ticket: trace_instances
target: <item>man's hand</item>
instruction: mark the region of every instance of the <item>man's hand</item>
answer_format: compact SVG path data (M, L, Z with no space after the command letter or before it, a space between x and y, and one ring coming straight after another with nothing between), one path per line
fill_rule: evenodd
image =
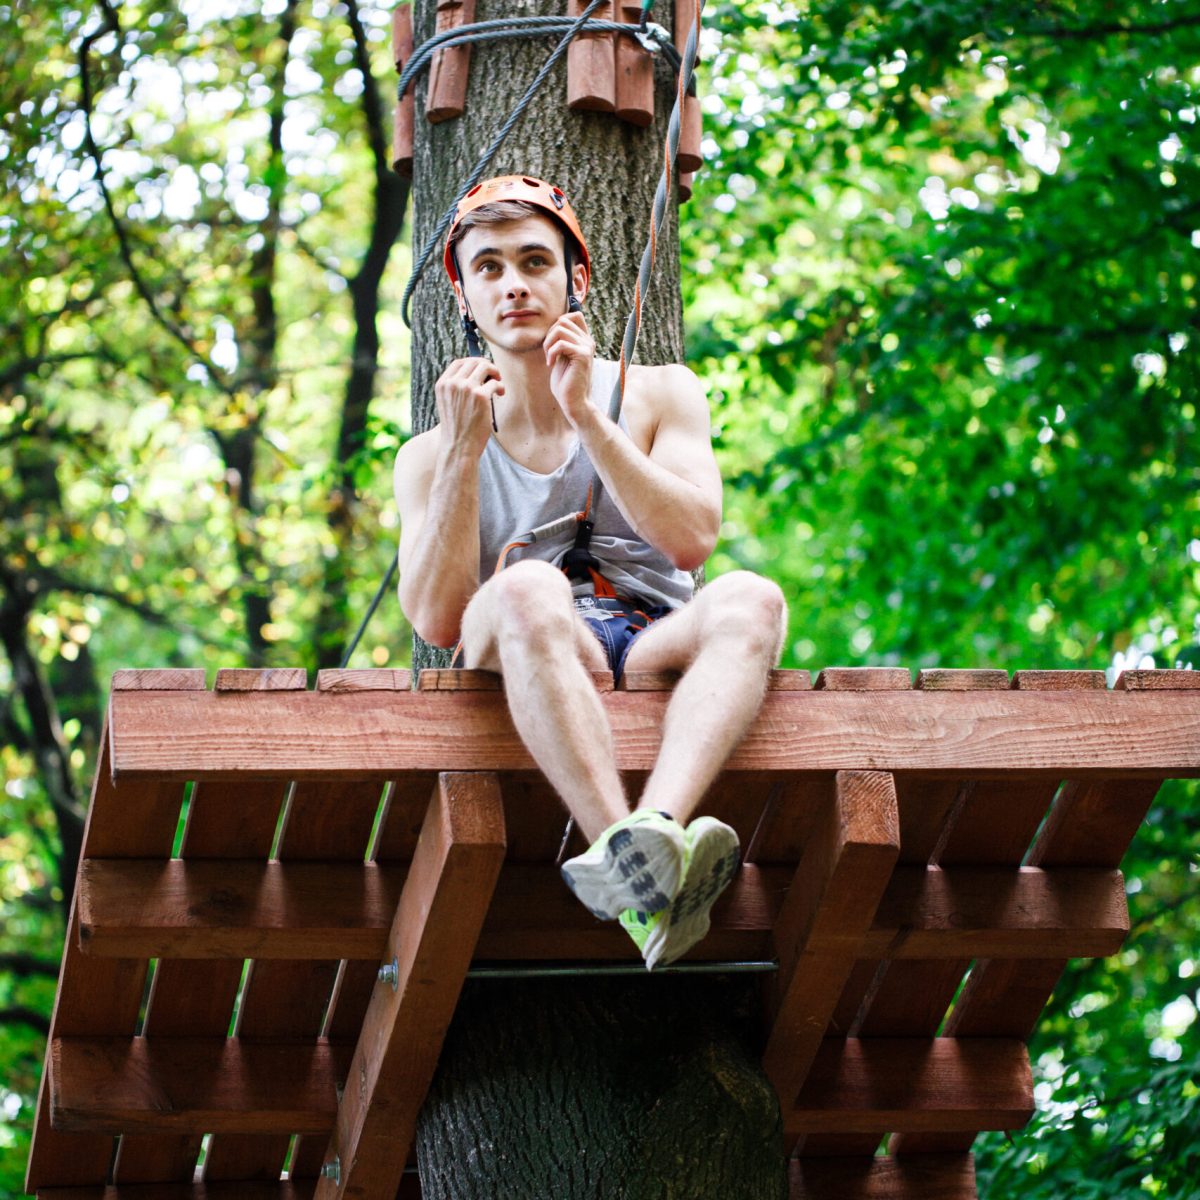
M478 457L484 452L491 432L494 397L504 394L504 387L496 364L482 358L469 358L452 361L434 385L439 422L449 445Z
M550 384L552 393L572 427L578 427L580 421L594 409L589 400L595 346L582 313L568 313L557 320L551 328L544 342L547 365L551 368Z

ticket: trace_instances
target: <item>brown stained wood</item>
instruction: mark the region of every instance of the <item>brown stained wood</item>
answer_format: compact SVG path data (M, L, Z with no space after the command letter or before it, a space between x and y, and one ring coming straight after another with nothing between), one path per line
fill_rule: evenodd
M39 1189L38 1200L311 1200L315 1184L312 1180L257 1182L243 1180L233 1183L168 1183L164 1182L115 1186L104 1186Z
M322 1041L249 1044L233 1039L214 1045L211 1039L57 1038L50 1043L52 1120L56 1127L69 1131L202 1133L208 1131L289 1135L292 1131L321 1132L331 1128L337 1109L336 1087L346 1075L351 1049Z
M654 117L654 61L652 55L635 40L627 35L615 36L615 110L617 117L638 127L650 126ZM629 3L623 0L618 6L618 20L627 24L640 25L642 11L640 0Z
M397 100L393 115L392 165L394 171L405 176L411 176L412 170L415 106L413 89L411 84ZM412 5L408 3L397 4L392 16L392 42L394 63L397 73L401 73L412 56L414 47Z
M574 38L567 52L568 66L568 107L575 110L613 112L616 107L616 71L614 35L605 33L585 33ZM614 20L612 2L600 5L592 15L592 20ZM570 0L567 11L572 18L580 17L588 5L580 0Z
M430 796L436 784L436 774L431 772L405 774L393 781L388 788L386 806L373 849L373 859L382 863L407 862L411 857L416 845Z
M712 816L731 826L737 834L743 849L751 843L774 793L774 781L769 778L758 779L752 776L735 776L719 775L704 795L694 814Z
M763 1067L780 1098L784 1114L785 1146L806 1130L791 1121L793 1099L798 1095L820 1050L830 1018L889 879L899 850L899 830L894 784L889 774L874 772L840 772L798 868L775 925L775 939L780 968L774 999L774 1019L763 1056Z
M815 690L768 693L759 714L727 764L726 770L827 772L842 769L887 769L941 778L1039 776L1044 778L1193 777L1200 775L1199 694L1151 692L842 692ZM117 776L153 775L162 778L260 778L284 774L292 778L390 779L412 770L532 770L534 764L515 733L502 696L486 694L359 693L342 695L300 691L245 696L204 692L116 693L112 696L113 760ZM614 692L601 697L613 729L618 766L623 771L651 770L658 752L666 695Z
M1050 808L1058 788L1057 780L1028 779L1007 781L975 781L964 787L959 797L954 818L944 839L935 849L936 860L944 865L983 864L1004 865L1021 863L1035 834Z
M814 685L817 690L838 691L904 691L912 688L912 676L907 668L842 668L834 667L821 669Z
M563 802L542 775L529 772L502 775L500 783L503 798L508 844L508 857L511 861L528 862L554 861L562 844L569 816Z
M691 199L693 191L695 172L686 172L679 175L678 190L678 203L684 203Z
M702 146L702 112L698 96L685 93L681 122L680 140L677 157L677 168L681 173L681 187L683 178L689 179L689 198L690 196L690 179L703 167Z
M223 871L222 856L265 859L271 847L284 792L282 781L248 781L230 784L210 781L197 784L192 793L181 850L184 862L151 864L161 871L175 868ZM142 1031L146 1037L208 1036L225 1039L243 970L242 954L232 961L187 962L151 952L145 956L159 958ZM115 1183L192 1179L200 1147L200 1135L165 1136L130 1134L121 1138L112 1174ZM81 945L88 951L87 878L90 870L113 864L110 860L84 859L80 873L81 909Z
M681 678L681 671L644 672L633 671L624 673L616 689L624 691L671 691ZM773 670L768 674L767 691L795 691L810 690L810 673L806 670Z
M498 781L490 775L442 774L394 919L385 956L397 961L398 983L378 983L366 1016L326 1157L341 1161L341 1183L322 1179L315 1194L319 1200L345 1196L393 1196L399 1185L415 1131L416 1117L433 1075L446 1030L452 1018L505 853L504 816Z
M1085 689L1105 690L1107 686L1105 671L1097 670L1025 670L1014 672L1011 687L1027 691L1081 690Z
M802 855L833 785L833 775L793 775L777 781L772 785L758 826L744 852L745 862L770 863L796 863Z
M465 109L471 51L469 43L450 47L435 52L430 66L425 115L431 124L462 116ZM475 22L476 0L437 0L436 17L436 33Z
M1126 670L1116 679L1115 690L1126 691L1191 691L1200 690L1200 672L1193 670L1171 669L1159 669L1155 670Z
M1002 690L1009 688L1009 679L1006 671L993 669L959 669L934 668L919 670L915 686L918 690L931 691Z
M1030 852L1029 862L1051 869L1117 866L1156 795L1159 782L1144 780L1116 780L1099 783L1066 783ZM1066 964L1066 956L1057 961L994 957L977 961L946 1023L945 1033L962 1039L996 1034L1030 1038ZM967 1136L944 1135L894 1138L894 1147L906 1153L969 1148Z
M221 668L217 673L214 690L218 692L267 692L304 690L307 686L307 672L302 668L253 669L244 668Z
M909 864L924 864L930 860L946 835L949 823L955 814L965 786L959 781L898 776L896 780L901 838L900 861Z
M973 1159L967 1154L907 1156L906 1157L793 1159L790 1165L789 1200L978 1200Z
M426 668L419 673L417 690L421 692L503 692L503 679L499 673L484 670L461 668ZM613 678L611 672L605 671L588 672L597 691L610 693L613 689Z
M317 674L317 690L329 692L384 691L410 691L412 686L412 671L405 669L381 668L365 668L361 669L322 669ZM405 5L403 10L408 10L409 6Z
M830 1039L819 1049L801 1093L784 1118L786 1126L813 1133L862 1133L1015 1130L1025 1126L1034 1109L1031 1068L1024 1044L1014 1039L964 1039L940 1038L859 1039Z
M135 1030L146 979L148 962L138 959L90 960L79 950L78 894L70 916L50 1030L51 1037L129 1035ZM170 852L179 815L182 787L157 781L129 782L113 786L110 767L110 728L105 723L83 841L83 857L99 852L110 858L166 857ZM54 1184L95 1184L106 1179L114 1147L111 1136L76 1136L53 1129L50 1120L53 1071L48 1048L46 1065L39 1088L37 1115L27 1170L27 1187L34 1189ZM146 698L160 698L170 693L157 691Z
M160 669L120 669L114 672L111 687L112 691L205 690L205 671L201 668L164 668Z

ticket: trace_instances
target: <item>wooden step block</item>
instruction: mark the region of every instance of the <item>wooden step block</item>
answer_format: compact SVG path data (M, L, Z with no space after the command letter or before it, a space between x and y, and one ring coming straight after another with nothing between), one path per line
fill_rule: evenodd
M615 37L615 113L620 119L640 127L646 127L653 123L654 115L654 62L652 54L631 37L622 34ZM622 0L618 6L619 20L626 24L639 25L642 11L640 0Z
M417 688L418 692L468 692L472 691L499 692L503 690L503 678L499 673L483 670L460 668L427 668L420 672ZM611 672L605 671L589 672L597 691L610 693L613 689L613 678Z
M394 112L392 164L394 170L401 175L410 176L412 171L414 124L414 88L410 85L403 96L398 98ZM412 4L400 2L392 12L392 36L393 56L397 73L401 73L412 56L414 45L412 15Z
M1022 691L1048 691L1107 690L1106 672L1098 670L1021 670L1014 673L1011 686Z
M935 668L919 670L915 688L926 691L957 691L1002 690L1009 688L1009 679L1006 671L989 669L958 669Z
M1026 1046L1018 1040L996 1039L851 1038L826 1040L818 1052L803 1088L784 1124L805 1133L856 1133L880 1135L890 1132L922 1132L1008 1130L1023 1128L1034 1111L1032 1077Z
M465 109L471 51L470 44L460 44L435 51L430 66L425 115L431 124L461 116ZM475 19L476 0L436 0L436 29L438 33L472 23Z
M799 1158L790 1160L789 1200L978 1200L973 1159L969 1154L915 1155L903 1157Z
M1152 670L1125 670L1118 678L1115 685L1115 691L1191 691L1200 689L1200 671L1177 669L1156 669Z
M306 671L302 668L250 669L243 668L223 668L218 670L214 690L218 692L269 692L303 690L307 687Z
M616 109L616 64L613 40L617 35L609 33L584 33L573 39L568 50L568 107L574 110L612 112ZM614 17L614 6L611 0L597 8L592 14L592 19L613 21ZM569 0L568 13L572 19L578 19L588 5L580 0Z
M114 672L112 683L112 691L151 691L206 690L205 671L198 668L168 669L120 669Z
M660 671L656 672L632 671L623 673L617 691L670 691L675 687L682 675L680 671ZM767 680L767 692L807 691L811 689L811 679L809 670L771 670Z
M317 690L328 692L382 691L396 691L405 692L411 690L412 672L406 669L380 668L354 669L326 669L318 671Z
M816 690L841 691L878 691L909 690L913 684L908 668L889 668L831 667L820 670L814 686Z

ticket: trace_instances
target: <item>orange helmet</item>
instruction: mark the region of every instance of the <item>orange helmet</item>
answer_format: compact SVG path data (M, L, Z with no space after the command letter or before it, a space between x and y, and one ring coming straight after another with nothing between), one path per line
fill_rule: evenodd
M520 175L507 175L493 178L482 182L475 187L460 201L448 234L444 254L444 267L452 283L459 283L459 274L453 248L453 239L459 224L466 214L484 205L501 201L520 200L544 209L548 215L562 224L578 245L582 261L589 278L591 272L588 248L574 211L560 188L538 179Z

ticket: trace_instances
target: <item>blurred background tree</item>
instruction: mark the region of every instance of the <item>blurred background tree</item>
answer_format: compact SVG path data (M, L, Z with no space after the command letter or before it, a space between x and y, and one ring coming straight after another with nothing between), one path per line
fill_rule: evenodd
M681 213L688 362L708 381L726 489L726 522L708 574L748 565L780 580L792 606L785 665L1088 667L1195 664L1200 653L1200 451L1197 440L1200 7L1194 0L736 2L705 10L706 168ZM0 613L0 1197L18 1195L107 679L115 667L334 664L394 553L390 460L409 428L407 343L396 303L409 266L400 234L407 192L388 171L389 5L321 0L131 0L90 4L2 2L0 143ZM1169 784L1126 861L1135 934L1117 959L1074 967L1055 997L1033 1047L1040 1112L1016 1141L980 1139L982 1195L1198 1197L1196 1008L1198 829L1194 786ZM411 633L389 597L357 650L353 665L405 665Z

